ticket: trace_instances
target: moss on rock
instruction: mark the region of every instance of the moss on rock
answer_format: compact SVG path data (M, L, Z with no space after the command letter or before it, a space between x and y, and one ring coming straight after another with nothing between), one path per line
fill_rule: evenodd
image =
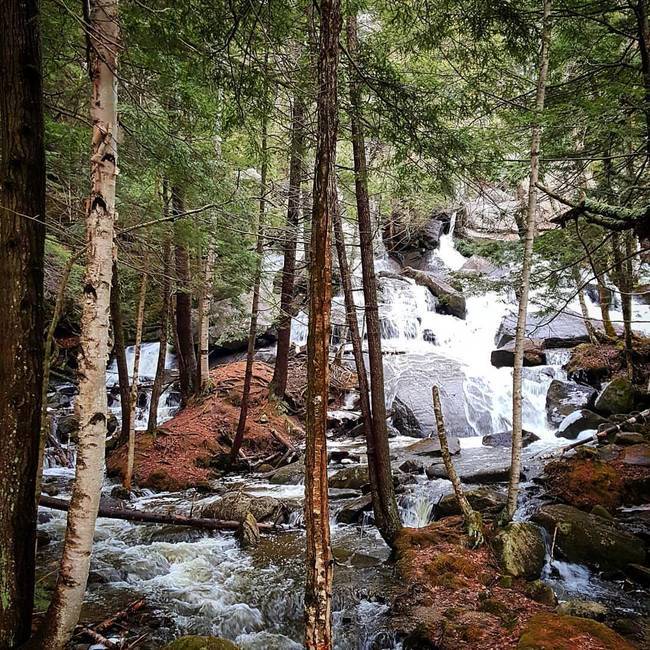
M175 640L164 647L163 650L239 650L239 647L230 641L218 637L198 636L186 636Z

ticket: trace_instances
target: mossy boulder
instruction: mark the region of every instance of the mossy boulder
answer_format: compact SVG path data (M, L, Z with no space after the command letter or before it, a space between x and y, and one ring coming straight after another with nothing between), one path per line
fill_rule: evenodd
M521 577L531 580L538 578L541 574L544 565L546 550L543 534L538 526L529 522L512 522L497 534L493 541L493 547L498 558L501 569L505 573L514 577Z
M635 393L634 388L630 380L624 377L616 377L610 381L596 399L595 405L595 409L600 412L609 415L620 413L627 413L633 410L635 406Z
M175 640L165 646L162 650L239 650L239 647L230 641L218 637L198 636L186 636Z
M593 620L544 612L535 615L528 622L522 633L517 646L517 650L575 650L579 648L598 648L602 650L631 650L635 648L618 634L603 624Z
M360 489L369 483L368 466L364 465L349 467L339 470L329 478L329 487L343 489Z
M645 564L645 549L643 541L638 537L618 527L614 522L582 511L571 506L559 504L543 506L535 514L532 519L543 526L556 540L555 548L569 561L593 566L605 570L622 570L629 564Z
M249 511L258 522L276 521L284 518L284 507L280 501L270 496L255 497L238 491L233 491L225 494L219 499L205 505L201 510L201 517L223 520L243 522Z
M482 513L495 514L500 511L505 507L507 499L506 493L496 488L486 487L478 487L478 488L466 491L465 495L470 504L473 509ZM438 517L444 517L463 514L454 493L443 496L436 508L436 513Z
M304 462L300 461L295 462L275 470L269 478L269 482L273 484L293 485L297 485L304 482L305 470Z

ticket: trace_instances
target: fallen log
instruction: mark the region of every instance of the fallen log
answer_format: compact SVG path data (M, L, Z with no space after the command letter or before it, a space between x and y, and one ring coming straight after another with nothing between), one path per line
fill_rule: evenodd
M98 516L108 518L145 523L153 523L185 526L208 530L231 530L235 531L241 526L239 521L228 521L205 518L194 518L181 515L175 515L122 508L109 507L100 505ZM39 505L57 510L68 511L69 507L69 501L41 495ZM259 523L259 529L267 531L278 530L272 523Z
M98 624L93 626L92 629L100 634L111 628L117 623L143 608L145 606L146 602L145 598L141 598L129 604L126 608L107 618Z
M562 448L561 451L562 454L570 450L579 446L593 442L597 442L606 438L608 435L622 431L625 426L643 421L650 416L650 409L645 410L636 414L617 424L611 425L589 437L575 442Z
M426 287L433 295L439 299L439 303L445 312L462 319L466 319L466 302L463 294L443 280L428 272L420 271L408 266L402 269L402 274L407 277L415 280L416 284Z

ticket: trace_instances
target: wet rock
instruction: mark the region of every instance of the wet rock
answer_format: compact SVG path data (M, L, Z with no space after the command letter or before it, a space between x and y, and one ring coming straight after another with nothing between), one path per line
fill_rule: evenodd
M329 462L337 464L346 461L358 463L360 460L360 456L357 454L353 454L346 450L333 450L328 453L329 458Z
M267 463L264 463L257 468L257 473L265 474L274 472L275 468L271 464Z
M53 519L53 515L51 512L44 510L39 510L37 520L38 524L44 524L49 522Z
M254 548L259 544L260 538L260 534L256 519L251 512L247 512L235 534L242 548Z
M401 272L406 276L415 280L416 283L427 288L439 300L436 310L440 313L444 313L452 315L462 319L466 319L466 303L465 298L462 293L457 290L441 278L431 273L424 271L419 271L411 267L407 266Z
M60 492L59 488L54 484L43 484L41 488L41 492L49 496L56 497Z
M636 432L618 432L615 436L614 442L619 445L631 445L640 444L644 442L645 438L643 434Z
M424 473L425 469L424 464L420 461L413 459L407 459L400 465L399 465L398 469L405 473L410 474L420 474Z
M488 487L480 487L475 489L465 491L465 495L473 509L482 513L488 513L495 514L503 509L506 503L507 497L505 493L494 488ZM441 517L460 515L462 512L454 493L444 496L437 505L436 514Z
M492 542L502 571L514 577L522 577L528 580L538 579L541 574L545 562L546 546L541 530L535 525L528 522L512 522L497 534Z
M507 481L509 476L510 464L509 455L504 455L502 449L483 448L481 454L477 448L472 454L460 454L454 461L454 466L462 482L474 484L489 484ZM429 479L449 479L446 470L441 460L436 460L433 464L426 468L426 473Z
M250 512L256 520L262 522L284 520L286 512L282 502L272 496L252 496L238 491L225 493L220 499L204 506L201 510L201 517L230 521L236 521L243 522Z
M494 434L489 434L483 437L482 444L489 447L511 447L512 443L512 431L507 431ZM522 432L522 442L523 448L541 439L537 434L524 430Z
M638 444L627 447L624 452L623 458L623 462L628 465L633 465L645 467L650 466L650 444Z
M269 478L269 482L273 484L296 485L304 482L305 469L304 462L298 461L282 467L274 471L273 473Z
M422 332L422 336L423 340L432 344L436 344L436 336L434 332L430 329L424 329Z
M49 534L44 530L38 529L36 532L36 546L37 550L39 550L51 543L51 538Z
M579 647L597 647L602 650L633 650L633 646L622 637L602 623L588 619L577 617L543 612L535 615L529 620L523 630L516 650L575 650ZM580 639L580 646L576 645L575 639Z
M105 565L106 566L96 567L89 571L88 582L90 584L107 584L117 582L121 582L124 578L122 574L112 567Z
M354 489L347 489L329 488L328 490L330 501L337 501L356 498L359 496L359 491Z
M609 415L620 413L627 413L633 410L635 403L634 389L630 380L624 377L616 377L609 382L595 400L595 409L600 412Z
M59 441L65 444L70 440L75 441L77 437L79 429L79 420L73 413L68 415L64 415L58 418L56 424L56 435Z
M628 564L643 564L645 560L645 549L642 540L634 535L623 530L610 521L584 512L568 505L549 505L541 507L535 514L533 520L543 526L556 540L556 548L568 561L595 566L604 570L624 569Z
M360 489L369 483L368 470L368 465L361 465L353 467L345 468L338 471L329 478L329 487L343 489Z
M608 612L608 608L604 605L595 601L575 600L572 599L560 604L557 609L557 613L561 615L567 615L600 621L604 621Z
M539 579L533 581L526 585L525 592L528 597L537 602L550 606L555 606L557 602L557 598L554 591L551 586Z
M567 310L560 313L554 314L534 313L528 314L526 326L526 337L542 340L542 347L546 349L559 348L570 348L589 341L589 335L584 324L581 314ZM517 316L512 313L504 316L501 323L495 339L495 346L499 348L514 340Z
M626 574L633 580L639 584L646 586L650 586L650 567L645 566L637 564L629 564L625 569Z
M444 222L435 216L427 221L419 228L414 231L410 230L399 220L393 220L392 225L392 229L386 229L383 234L385 244L388 250L392 253L402 253L414 251L420 253L433 250L439 246L440 237L444 231Z
M613 521L614 519L612 515L603 505L597 504L591 510L591 514L608 520Z
M491 261L484 257L477 255L472 255L463 265L460 269L461 272L468 273L474 273L480 275L490 275L496 271L497 267Z
M127 501L131 499L131 495L129 491L125 487L121 485L117 485L112 488L110 495L111 499L123 500L127 500Z
M577 438L580 433L587 430L597 430L601 424L609 424L605 418L587 409L582 409L574 412L564 418L559 426L556 436L572 440Z
M405 451L411 454L422 456L441 457L441 445L438 437L424 438L406 447ZM448 436L447 440L450 454L454 455L460 453L460 446L459 439L455 436Z
M546 355L542 349L540 341L526 339L524 343L524 356L523 365L526 367L531 367L543 365L547 363ZM506 344L491 352L491 364L497 368L514 366L515 345L514 341Z
M349 434L356 426L360 424L362 425L360 412L356 411L337 410L335 411L328 411L327 422L327 429L335 436L344 436Z
M178 639L164 646L163 650L239 650L239 647L230 641L218 637L198 636L186 636Z
M616 619L612 624L612 628L617 632L631 641L637 644L637 648L650 648L650 618L646 616L645 617L623 618Z
M370 495L364 495L346 503L336 516L336 521L340 523L349 524L357 523L363 518L363 514L372 510L372 499Z
M392 424L401 435L420 438L425 435L423 428L419 420L411 408L403 401L399 397L395 397L391 408L392 412Z
M552 424L559 425L565 417L576 411L584 408L587 409L593 406L597 392L594 388L572 382L555 379L550 384L546 397L546 408L548 421Z

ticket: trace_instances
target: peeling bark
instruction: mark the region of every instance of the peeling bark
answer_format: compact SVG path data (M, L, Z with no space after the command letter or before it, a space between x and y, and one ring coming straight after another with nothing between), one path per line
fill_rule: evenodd
M121 288L117 260L113 260L112 270L112 281L110 301L110 309L114 343L113 348L117 366L120 397L121 419L121 426L119 440L120 444L127 441L130 429L131 413L130 383L126 352L121 302Z
M209 318L211 302L212 275L214 260L214 251L211 245L206 255L202 262L202 270L201 277L202 281L200 295L198 299L198 312L197 316L199 336L199 362L197 365L197 391L202 394L208 389L210 381L209 372Z

